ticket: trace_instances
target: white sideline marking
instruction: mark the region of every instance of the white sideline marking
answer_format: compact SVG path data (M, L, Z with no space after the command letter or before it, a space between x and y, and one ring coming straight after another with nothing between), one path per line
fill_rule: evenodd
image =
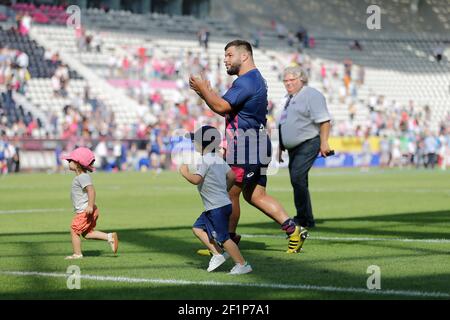
M330 237L312 236L308 236L308 240L336 241L385 241L408 242L431 243L450 243L450 239L419 239L397 238L378 238L356 237ZM255 235L249 234L241 234L242 237L247 238L286 238L282 235L269 235L259 234Z
M310 187L308 191L315 192L338 193L348 192L365 193L394 193L392 192L401 193L431 193L436 194L441 193L448 194L450 193L450 189L443 189L421 188L397 188L393 189L371 188L358 189L354 188L341 188L343 187L336 188L314 187ZM293 188L281 187L268 187L268 191L279 192L293 192Z
M70 212L70 209L56 208L53 208L49 209L26 209L8 210L0 210L0 214L8 214L27 213L37 213L56 212L60 212L69 210Z
M442 292L432 292L401 290L372 290L360 288L346 287L322 286L294 284L249 283L226 282L210 281L195 281L172 279L158 279L140 278L118 277L107 276L85 275L81 274L79 278L88 280L114 282L131 283L148 283L157 284L180 285L219 286L217 287L226 286L249 287L276 289L308 290L315 291L338 292L373 294L376 295L392 295L418 297L430 297L449 298L450 294ZM0 271L0 274L6 275L19 276L57 277L64 278L69 276L68 274L60 273L32 272L14 271Z

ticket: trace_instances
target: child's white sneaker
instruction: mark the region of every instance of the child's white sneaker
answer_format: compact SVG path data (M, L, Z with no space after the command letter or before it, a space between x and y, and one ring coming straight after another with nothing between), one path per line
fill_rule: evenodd
M118 238L117 233L113 232L115 233L112 233L108 234L108 242L110 245L111 246L111 250L115 253L117 253L119 241Z
M231 270L229 274L233 275L237 275L244 274L252 272L252 269L250 265L249 265L246 261L244 265L238 264L235 265Z
M223 255L221 254L217 254L219 255L213 255L210 260L209 265L207 269L208 272L210 272L216 269L220 266L225 262L227 258Z
M73 254L64 258L66 259L65 260L81 259L83 258L83 255L81 254L77 255L79 254Z

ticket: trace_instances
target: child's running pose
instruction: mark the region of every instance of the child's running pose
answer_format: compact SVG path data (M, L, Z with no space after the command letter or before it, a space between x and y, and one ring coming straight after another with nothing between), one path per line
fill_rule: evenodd
M93 152L87 148L80 147L74 150L66 157L62 157L69 162L69 169L77 174L73 181L71 191L71 196L75 213L75 216L72 221L71 230L73 253L65 259L78 259L83 258L81 250L81 242L80 235L87 239L107 240L113 252L117 254L118 244L118 240L117 233L106 233L94 230L98 216L98 209L95 203L96 193L90 176L87 172L92 172L95 159Z
M229 218L232 211L231 202L228 195L228 190L233 184L235 177L234 173L225 161L220 156L215 154L221 140L219 131L215 128L210 126L204 126L193 134L190 134L191 139L194 143L196 150L202 154L202 161L195 174L190 173L187 165L182 165L179 172L191 183L197 185L206 211L204 211L193 225L193 232L208 248L213 254L208 267L207 271L210 272L214 270L224 263L229 256L234 260L235 264L229 274L243 274L251 272L252 268L244 259L236 243L231 240L228 230ZM223 247L226 252L223 252Z

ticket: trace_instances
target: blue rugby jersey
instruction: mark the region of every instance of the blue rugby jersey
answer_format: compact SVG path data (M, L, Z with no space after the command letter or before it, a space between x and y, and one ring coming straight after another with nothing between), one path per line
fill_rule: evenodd
M233 83L231 88L227 91L223 97L232 107L232 113L225 115L226 124L227 158L227 163L231 165L245 166L251 164L268 165L271 157L271 143L266 130L268 108L267 89L267 84L258 69L253 69L248 72L238 77Z

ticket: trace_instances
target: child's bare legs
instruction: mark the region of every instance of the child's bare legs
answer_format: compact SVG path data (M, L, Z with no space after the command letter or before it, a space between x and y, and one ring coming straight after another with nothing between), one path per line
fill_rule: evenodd
M108 242L111 247L112 251L116 254L118 249L118 238L117 233L106 233L99 231L92 231L85 235L84 234L85 239L90 240L103 240Z
M108 241L108 234L100 231L91 231L91 232L85 235L85 239L92 240L103 240Z
M235 263L240 263L238 264L244 265L245 263L245 261L241 253L240 252L239 248L236 244L235 242L230 239L227 239L223 244L224 249L226 250Z
M197 228L192 228L194 234L198 237L201 242L205 244L210 251L215 255L221 254L222 252L221 248L213 241L210 240L207 234L204 230Z
M73 253L76 255L81 255L81 240L80 235L79 235L72 230L71 230ZM108 234L105 233L100 231L92 231L84 236L85 239L89 239L108 240Z
M72 230L71 231L72 243L73 249L73 253L76 255L81 255L81 240L79 235Z

